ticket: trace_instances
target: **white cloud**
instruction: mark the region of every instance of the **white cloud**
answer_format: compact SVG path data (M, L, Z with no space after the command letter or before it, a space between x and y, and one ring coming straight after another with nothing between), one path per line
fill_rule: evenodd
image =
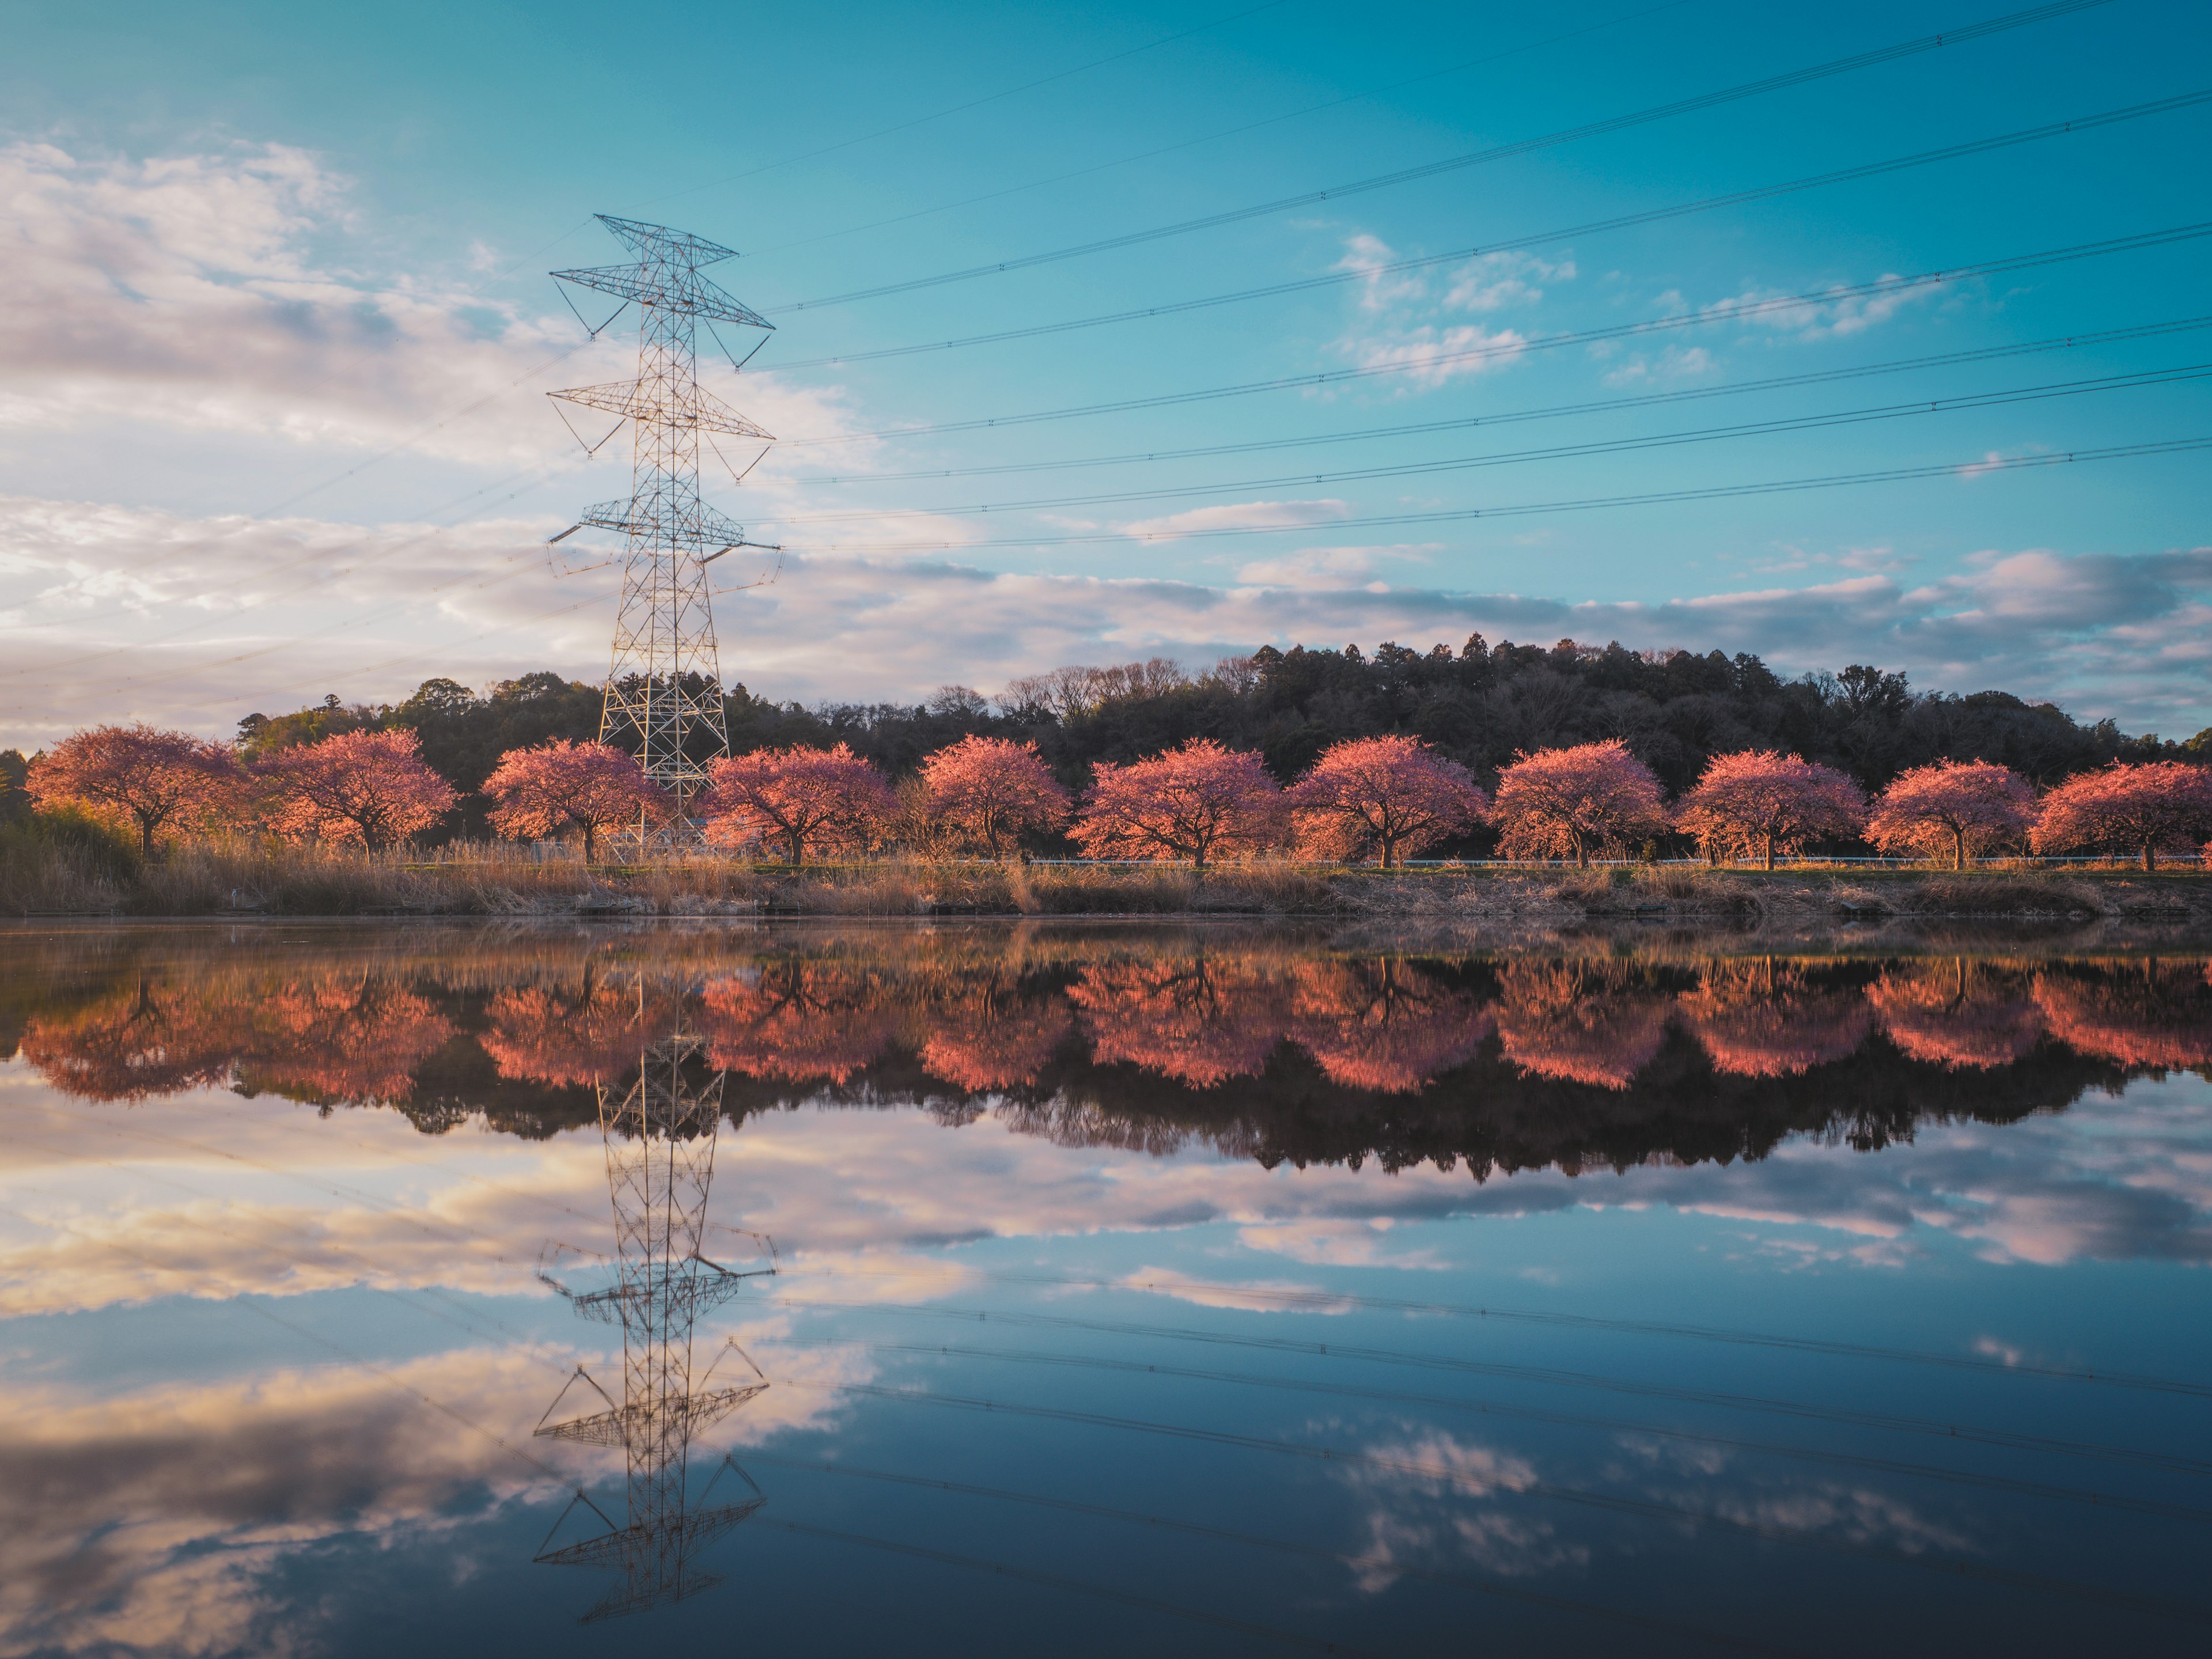
M1447 313L1489 313L1540 302L1545 282L1572 281L1577 270L1571 261L1548 262L1522 252L1503 252L1477 256L1447 272L1443 295L1434 296L1425 273L1385 270L1399 256L1382 240L1363 232L1350 238L1337 269L1361 272L1355 305L1363 324L1337 343L1339 349L1363 368L1399 371L1392 379L1397 390L1427 389L1503 366L1522 354L1528 337L1510 328L1491 331L1470 324L1444 325L1437 319Z
M626 378L635 359L611 333L592 343L562 309L529 313L458 284L415 276L380 282L359 275L363 239L347 211L351 184L306 151L271 144L144 161L80 157L46 143L0 146L0 196L10 221L9 304L0 313L0 428L100 431L132 424L357 453L407 441L413 453L492 466L554 463L574 448L542 397L548 389ZM805 390L752 374L738 402L771 431L820 435L848 428L836 389ZM455 252L457 264L481 273L495 260L481 243Z
M1894 287L1870 295L1845 292L1857 284L1837 284L1822 295L1796 303L1777 305L1775 301L1790 297L1782 291L1755 287L1698 308L1701 315L1712 321L1739 320L1750 326L1798 336L1808 340L1844 337L1877 327L1909 306L1928 300L1940 291L1940 284L1927 283ZM1875 281L1894 284L1901 280L1895 273L1886 273Z
M1518 359L1526 351L1527 336L1510 329L1487 331L1472 324L1440 328L1425 325L1346 341L1343 346L1362 368L1390 369L1397 388L1433 389L1453 380L1494 371Z
M1992 550L1953 574L1907 588L1875 557L1836 562L1855 573L1834 580L1631 602L1400 585L1372 592L1370 566L1347 558L1332 584L1327 554L1311 563L1253 561L1225 587L1185 580L983 570L933 559L793 555L776 584L719 602L724 676L783 698L917 696L951 678L988 688L1058 664L1171 655L1188 661L1300 642L1460 643L1470 632L1547 643L1565 635L1632 646L1755 652L1787 673L1869 659L1911 672L1920 684L1962 691L1996 687L2185 736L2212 721L2205 620L2212 599L2212 546L2148 556ZM27 600L0 622L0 744L39 744L95 720L131 717L225 736L245 712L296 706L325 693L395 701L433 673L476 685L544 665L591 681L602 673L615 573L554 580L535 545L540 526L487 524L409 542L421 529L211 520L22 498L0 501L0 560ZM1243 503L1149 522L1141 532L1164 537L1241 522L1313 524L1347 510L1329 501ZM325 562L343 608L240 607L240 595L311 578ZM167 644L153 641L203 617L208 625ZM216 589L251 568L253 582Z
M1341 591L1357 586L1372 593L1388 592L1387 585L1376 580L1360 581L1385 561L1419 560L1434 547L1388 546L1336 546L1301 549L1285 555L1247 562L1236 568L1236 582L1249 586Z
M1122 533L1143 539L1170 539L1203 531L1263 528L1300 528L1350 516L1351 504L1338 498L1297 501L1261 501L1212 506L1121 525Z
M1145 1291L1200 1306L1260 1312L1292 1311L1304 1315L1341 1315L1354 1311L1355 1301L1329 1295L1320 1287L1279 1280L1250 1281L1231 1284L1201 1279L1179 1270L1143 1267L1116 1282L1119 1289Z
M1486 313L1540 301L1544 291L1539 283L1572 281L1577 274L1573 261L1547 262L1525 253L1494 252L1478 257L1454 270L1442 303L1445 309Z
M1653 356L1638 353L1603 376L1606 384L1617 386L1678 382L1712 374L1720 365L1705 346L1686 348L1670 345ZM1601 354L1593 349L1593 356L1611 356L1610 352Z

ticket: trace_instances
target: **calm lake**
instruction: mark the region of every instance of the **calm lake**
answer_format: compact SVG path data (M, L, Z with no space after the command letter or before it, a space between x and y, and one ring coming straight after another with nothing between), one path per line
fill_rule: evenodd
M141 927L27 924L0 932L0 1654L554 1655L653 1651L1042 1655L2206 1652L2212 1627L2212 949L2026 939L1770 955L1741 940L1663 933L1450 950L1248 925L455 927L264 923Z

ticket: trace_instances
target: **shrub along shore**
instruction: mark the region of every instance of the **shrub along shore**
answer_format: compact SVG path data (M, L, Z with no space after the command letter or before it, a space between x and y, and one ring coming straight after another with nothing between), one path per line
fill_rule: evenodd
M598 917L1255 915L1462 920L1684 919L1735 924L1770 917L2006 916L2074 920L2138 918L2212 928L2212 867L2187 864L2147 874L2128 865L2051 866L2002 860L1960 874L1933 866L1786 864L1775 870L1665 862L1578 869L1565 864L1473 864L1388 870L1270 858L1223 864L1200 873L1181 864L1108 865L908 858L793 866L707 856L627 865L534 856L526 847L456 844L433 855L298 845L246 837L188 842L143 855L130 840L84 823L70 834L9 835L0 850L0 916L435 916Z

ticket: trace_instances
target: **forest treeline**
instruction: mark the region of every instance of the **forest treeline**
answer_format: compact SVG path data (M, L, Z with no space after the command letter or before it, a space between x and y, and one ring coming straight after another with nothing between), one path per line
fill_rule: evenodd
M1260 751L1279 781L1296 779L1334 742L1395 732L1419 737L1487 787L1517 753L1619 737L1675 794L1689 787L1712 756L1753 749L1776 749L1844 770L1871 793L1907 769L1946 758L2002 763L2043 787L2111 762L2212 758L2212 728L2183 743L2123 732L2113 720L2082 723L2056 706L1991 690L1964 695L1916 690L1904 674L1863 665L1784 680L1754 655L1632 651L1618 644L1491 645L1477 634L1459 647L1265 648L1194 675L1167 659L1106 667L1066 667L1014 682L994 697L948 685L919 703L780 702L736 684L724 696L731 750L844 743L895 780L913 775L926 756L969 734L1033 742L1065 787L1079 791L1096 762L1126 763L1199 737ZM353 730L405 728L417 734L422 757L465 799L450 833L486 834L480 789L504 752L556 739L593 740L599 732L601 688L540 671L475 691L447 678L430 678L398 705L345 704L334 696L296 712L248 714L237 727L239 750L248 759ZM12 750L0 759L11 805L19 800L24 760Z

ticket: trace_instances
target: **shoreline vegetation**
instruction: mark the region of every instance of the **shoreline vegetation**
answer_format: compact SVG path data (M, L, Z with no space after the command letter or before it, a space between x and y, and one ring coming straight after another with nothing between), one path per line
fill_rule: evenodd
M2029 860L1993 860L1958 873L1936 863L1874 865L1797 860L1777 866L1646 861L1579 868L1570 863L1468 863L1390 869L1260 857L1196 870L1180 863L1114 864L905 857L793 866L712 856L586 864L565 848L548 858L526 845L459 843L430 853L292 845L252 838L217 838L160 848L151 859L88 824L84 833L13 848L0 863L0 916L171 918L444 917L640 920L660 918L1273 917L1429 925L1666 921L1724 927L1977 918L2028 920L2058 926L2138 922L2212 930L2212 867L2191 862L2146 873L2126 860L2053 866Z

